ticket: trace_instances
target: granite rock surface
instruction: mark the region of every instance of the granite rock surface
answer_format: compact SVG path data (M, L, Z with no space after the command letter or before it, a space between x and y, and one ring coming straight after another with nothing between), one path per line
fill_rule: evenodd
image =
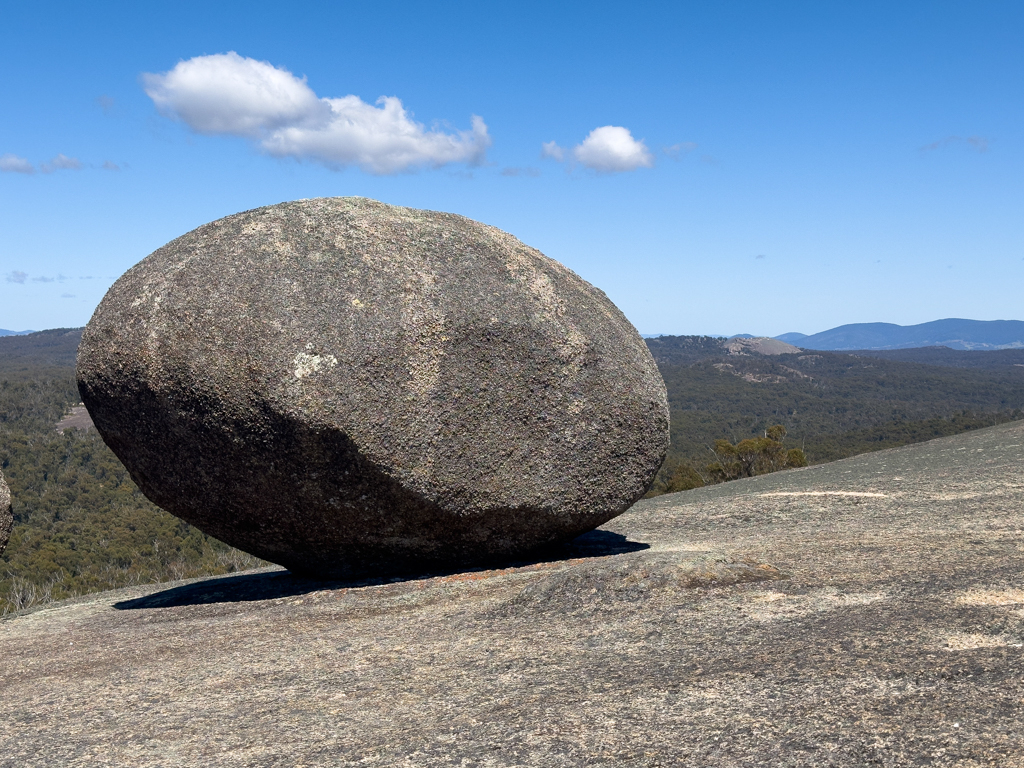
M10 492L2 473L0 471L0 554L3 553L9 540L13 525L13 515L11 497Z
M277 570L105 592L0 620L0 683L6 710L0 737L0 765L267 768L302 766L502 768L775 768L1023 767L1024 763L1024 477L1024 421L931 442L650 499L574 542L561 557L498 570L465 571L429 578L318 582Z
M237 214L198 228L156 251L122 276L109 291L84 332L78 359L79 390L96 427L146 495L156 504L227 543L299 573L333 577L493 561L573 538L622 513L646 491L668 448L668 411L664 384L641 337L605 295L566 268L502 231L456 215L394 207L358 197L297 201Z

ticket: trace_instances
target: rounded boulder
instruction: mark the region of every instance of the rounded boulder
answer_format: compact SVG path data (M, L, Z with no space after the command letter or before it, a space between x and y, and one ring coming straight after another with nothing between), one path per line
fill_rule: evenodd
M221 540L298 573L323 578L415 571L499 561L578 536L625 511L646 492L668 449L668 409L664 383L642 338L605 295L563 266L500 230L456 215L397 207L357 197L290 202L245 212L204 225L162 247L125 273L108 292L85 330L78 356L78 388L98 431L152 502Z

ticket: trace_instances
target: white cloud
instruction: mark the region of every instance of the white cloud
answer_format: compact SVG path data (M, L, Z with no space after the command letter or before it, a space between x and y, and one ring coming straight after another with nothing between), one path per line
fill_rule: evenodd
M308 86L304 78L300 80L286 70L230 52L226 54L202 56L179 62L172 70L163 74L142 74L142 80L146 92L163 114L182 120L197 132L209 134L223 133L259 137L269 130L290 125L324 125L329 119L329 109Z
M28 276L26 272L14 270L6 275L6 281L13 283L24 284Z
M116 163L109 160L103 162L101 167L105 170L116 171L120 171L121 170L120 166Z
M75 158L69 157L61 153L48 162L40 164L40 170L44 173L51 173L57 170L80 170L82 166L81 162Z
M564 149L557 144L554 140L548 142L544 142L542 145L541 157L546 158L550 158L560 162L564 160Z
M597 171L608 172L619 172L635 170L640 167L652 167L654 158L643 141L636 141L627 128L615 126L604 126L595 129L586 137L582 143L574 148L574 156L582 164Z
M472 115L471 130L450 134L435 130L426 131L423 126L410 120L400 100L395 97L381 97L377 102L380 108L367 104L354 95L337 99L324 99L332 108L331 120L327 125L311 129L304 126L281 127L260 142L270 154L279 156L312 157L333 166L356 165L372 173L387 174L422 165L439 166L454 162L481 163L491 142L484 120Z
M30 174L34 173L35 169L31 163L26 159L10 153L0 155L0 172L13 172L17 173Z
M306 82L284 69L231 52L194 58L180 62L167 73L142 75L145 91L164 115L181 120L198 133L242 136L256 141L263 150L275 156L313 159L333 167L356 165L370 173L387 174L425 165L438 166L454 162L481 163L491 142L485 122L479 116L472 116L470 130L453 132L426 128L412 119L398 97L381 97L373 106L352 95L336 98L319 98Z

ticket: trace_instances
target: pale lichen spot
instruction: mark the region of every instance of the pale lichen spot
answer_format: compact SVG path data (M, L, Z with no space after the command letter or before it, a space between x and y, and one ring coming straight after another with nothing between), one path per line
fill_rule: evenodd
M295 357L293 361L294 369L294 374L297 379L301 379L319 371L325 367L335 367L337 364L337 359L332 355L315 355L304 352L300 352ZM307 345L307 349L312 347Z
M794 619L813 614L845 609L849 607L865 605L888 599L888 594L884 592L843 593L834 588L826 588L802 595L797 595L772 591L752 595L744 600L743 611L748 617L759 622L768 622Z
M953 632L945 636L944 650L959 651L1004 647L1011 644L1008 638L1002 635L995 635L964 633Z
M143 291L141 295L134 299L131 306L135 308L149 300L153 295L148 289Z
M355 307L360 308L364 306L366 306L357 298L353 298L351 304Z

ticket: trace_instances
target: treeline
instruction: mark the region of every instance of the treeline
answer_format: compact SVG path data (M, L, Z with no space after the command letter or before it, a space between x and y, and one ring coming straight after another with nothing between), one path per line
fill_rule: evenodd
M993 370L1003 369L1016 366L1024 368L1024 349L1016 349L994 350L979 354L975 351L957 350L939 346L893 350L872 350L856 351L849 353L858 357L873 357L882 359L922 363L947 367L971 368Z

